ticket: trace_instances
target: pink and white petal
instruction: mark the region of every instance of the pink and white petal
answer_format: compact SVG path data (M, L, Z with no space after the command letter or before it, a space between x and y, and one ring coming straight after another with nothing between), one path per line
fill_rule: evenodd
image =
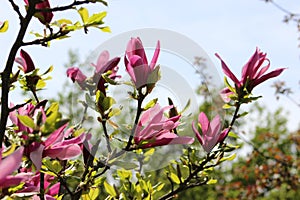
M103 67L108 61L110 56L108 51L106 50L104 50L99 56L97 61L97 65L93 65L96 67L95 72L97 73L101 73L101 75L104 71Z
M198 117L198 122L200 123L203 136L204 135L206 135L210 128L210 123L205 113L203 112L201 112Z
M17 169L18 169L21 164L23 152L24 151L24 147L21 147L14 152L5 158L1 160L0 165L0 184L2 183L6 176L10 175L13 172Z
M63 130L67 127L68 123L67 123L63 125L52 133L51 134L46 140L44 143L45 147L47 147L55 143L60 142L62 141L64 137Z
M30 153L30 158L33 163L35 166L38 172L41 168L43 155L43 153L45 146L41 144L40 146L39 144L39 147Z
M154 69L157 62L160 51L160 41L158 41L156 47L153 57L150 64L150 70L153 71L153 69Z
M80 146L76 144L70 144L72 145L64 146L60 146L48 148L44 150L44 155L50 157L54 159L57 158L61 160L64 160L73 158L81 154L82 152Z

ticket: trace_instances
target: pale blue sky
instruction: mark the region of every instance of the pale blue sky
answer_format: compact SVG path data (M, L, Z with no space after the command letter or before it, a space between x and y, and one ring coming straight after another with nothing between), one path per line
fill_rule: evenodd
M33 56L35 64L45 70L49 65L54 65L55 69L53 80L48 83L49 90L54 91L59 88L59 84L65 76L65 72L62 66L68 59L67 53L68 49L78 49L82 60L103 42L108 39L123 32L144 28L165 28L183 34L195 41L206 51L219 70L220 68L219 61L215 58L214 53L219 53L236 74L240 74L241 68L252 54L257 46L267 53L271 61L271 68L289 67L280 78L295 90L295 99L300 101L298 80L300 72L299 57L300 53L297 29L295 25L282 23L284 13L273 6L260 0L195 0L191 1L151 0L111 0L108 8L101 6L97 9L92 8L91 12L98 10L108 10L108 15L104 21L111 27L112 34L104 33L94 29L90 29L89 34L85 35L82 31L71 33L72 37L63 41L56 41L52 42L51 48L37 47L29 47L23 48ZM0 65L4 66L8 53L16 34L18 27L18 21L7 0L1 2L0 13L0 21L10 20L10 27L8 32L0 35ZM261 85L253 91L257 95L265 96L261 101L266 103L267 107L272 108L283 104L291 113L290 128L296 128L299 122L298 117L299 108L283 97L279 102L275 101L274 90L269 87L274 81ZM300 4L292 0L277 0L278 3L295 12L300 12ZM42 27L33 24L39 24L36 19L29 29L38 31ZM68 17L79 20L78 16L69 11ZM52 7L64 0L50 0ZM62 13L55 13L55 19L63 18ZM24 0L15 0L22 6Z

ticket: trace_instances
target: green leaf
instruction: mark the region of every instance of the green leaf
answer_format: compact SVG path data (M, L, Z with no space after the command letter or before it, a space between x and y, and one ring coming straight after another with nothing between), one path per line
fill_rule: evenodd
M91 187L93 188L90 188L90 190L88 194L86 194L82 195L83 200L96 200L99 195L100 191L100 189L95 187Z
M217 183L217 179L211 179L206 183L209 184L216 184Z
M35 124L33 120L33 118L32 120L29 116L25 115L17 115L18 118L22 124L30 128L35 129Z
M102 22L103 18L107 15L107 12L103 11L105 12L102 12L94 14L89 18L88 19L87 23L86 24L100 25L103 24L103 20Z
M236 139L240 137L233 132L231 130L228 134L229 137L236 138Z
M117 173L120 178L124 180L127 179L131 179L132 175L132 172L130 170L126 170L122 169L120 170L118 170Z
M224 104L222 108L225 109L230 109L232 106L229 104Z
M134 169L138 167L138 165L134 163L130 162L125 162L117 160L112 163L110 164L115 165L121 167L127 170Z
M105 111L112 107L112 105L116 103L114 99L111 97L106 97L103 99L102 106L104 110Z
M178 114L181 114L185 112L190 106L191 102L190 98L181 112L180 110L180 113Z
M106 26L104 27L100 27L100 29L104 32L111 33L111 31L110 27Z
M56 174L57 174L63 169L60 163L58 162L60 161L55 160L51 161L48 159L44 161L43 164L47 167L49 171L54 172Z
M155 153L155 148L151 148L147 150L144 154L145 157L153 155L154 151Z
M236 154L235 153L229 156L225 157L224 156L221 160L220 158L220 162L227 161L225 160L232 161L234 158L235 160Z
M109 113L108 117L110 118L114 116L120 115L121 111L119 108L113 108Z
M158 98L154 98L156 99L153 99L147 103L145 107L144 106L144 110L148 110L150 108L154 107L158 100Z
M53 65L52 65L41 75L45 75L51 72L52 70L53 72Z
M178 176L174 173L170 173L170 176L169 176L173 182L177 183L175 184L180 184L180 180Z
M109 184L105 181L104 183L104 187L107 193L113 197L116 197L117 195L115 190L114 187Z
M78 14L79 13L84 24L86 24L86 23L89 18L89 14L87 9L83 7L82 7L78 10Z
M36 88L38 90L42 89L46 86L46 82L44 80L40 79L39 79L37 83Z
M72 24L72 21L67 19L61 19L56 21L59 25L66 24Z
M7 31L9 26L9 22L7 20L5 21L1 24L0 22L0 33L3 33Z

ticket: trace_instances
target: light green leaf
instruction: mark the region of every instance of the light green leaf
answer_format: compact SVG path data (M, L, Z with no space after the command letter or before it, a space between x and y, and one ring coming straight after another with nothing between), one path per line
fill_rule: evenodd
M99 195L100 191L100 189L95 187L91 187L93 188L90 188L90 190L88 194L86 194L82 195L83 200L96 200Z
M61 19L56 21L59 25L66 24L72 24L72 21L67 19Z
M100 29L104 32L112 33L111 32L111 31L110 27L106 26L107 27L100 27Z
M175 182L176 184L180 184L180 180L178 176L174 173L172 173L171 172L170 177L174 183Z
M0 33L3 33L7 31L9 26L9 22L7 20L5 21L1 24L0 22Z
M86 24L86 23L89 18L89 14L87 9L83 7L82 7L78 10L78 14L79 13L84 24Z
M230 155L231 156L223 157L224 158L220 159L220 162L226 161L226 160L230 161L234 159L236 156L235 152L234 154Z
M114 99L111 97L106 97L103 99L102 106L104 110L105 111L112 107L112 105L116 103Z
M211 179L206 183L209 184L216 184L217 183L217 179Z
M109 118L115 116L120 115L121 111L119 108L113 108L110 112L108 116Z
M113 197L116 197L117 195L115 190L114 187L109 184L105 181L104 183L104 187L107 193Z
M153 99L147 103L145 107L144 106L144 110L148 110L150 108L154 107L158 100L158 98L154 98L156 99Z
M32 120L29 116L25 115L17 115L18 118L22 124L28 127L33 129L35 128L35 124L33 120L33 118Z
M104 11L104 12L97 13L92 15L88 20L86 24L91 24L98 25L103 24L103 20L102 22L103 18L107 15L107 12Z
M117 160L112 163L110 164L115 165L121 167L127 170L134 169L138 167L138 165L134 163L130 162L125 162Z

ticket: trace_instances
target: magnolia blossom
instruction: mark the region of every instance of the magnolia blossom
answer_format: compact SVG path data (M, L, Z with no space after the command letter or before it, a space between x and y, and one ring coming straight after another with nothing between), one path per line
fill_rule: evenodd
M52 133L48 137L45 141L39 142L33 142L28 148L28 153L30 158L38 170L39 169L40 169L42 162L42 158L45 157L49 157L55 159L65 160L70 159L77 156L81 154L82 152L80 145L84 142L86 135L85 133L81 134L81 135L74 138L68 139L65 138L69 138L72 132L72 129L66 130L68 131L63 132L67 126L67 124L65 124L59 128Z
M23 73L28 73L33 71L34 69L35 71L35 67L33 62L30 56L27 52L22 49L21 48L20 55L22 57L18 57L15 59L15 63L16 62L21 65L22 72L23 71L25 72Z
M102 74L107 73L109 70L111 73L108 77L111 79L119 78L122 76L117 75L118 67L119 66L117 66L120 60L120 57L116 57L110 60L109 59L109 52L107 51L103 51L99 56L97 62L97 64L92 63L92 64L95 68L95 72L93 78L94 82L97 83L97 89L106 94L105 87L106 80L102 77Z
M122 76L117 75L118 68L118 64L120 60L120 57L116 57L110 60L109 59L109 52L107 51L103 51L99 56L97 62L97 64L92 63L92 64L95 68L94 74L92 78L93 82L97 84L97 90L99 90L103 93L106 94L105 87L106 80L102 77L102 74L104 74L110 71L110 75L107 77L113 80L117 78L120 78ZM77 82L83 90L84 89L85 89L87 85L86 83L87 77L83 74L79 68L75 67L72 67L67 70L67 76L70 77L73 82Z
M136 37L138 38L131 38L131 39L128 43L126 51L125 62L126 69L135 85L137 89L138 89L147 85L149 91L150 90L151 90L159 78L159 76L158 69L160 68L155 67L157 62L160 50L160 43L158 40L157 45L153 57L149 65L148 63L145 51L141 41L140 38Z
M205 151L208 153L212 150L217 143L223 141L227 135L228 133L228 128L223 131L221 131L221 125L220 116L216 115L212 121L210 122L205 114L206 113L201 112L198 117L198 125L200 125L200 127L202 134L200 134L194 122L193 121L192 126L194 133L195 133L197 138Z
M40 174L38 171L37 174L33 176L29 179L25 181L24 180L24 184L23 189L20 190L15 193L21 195L26 195L35 193L39 193L40 189ZM55 200L54 196L58 194L59 192L60 184L59 182L52 185L52 183L54 180L56 178L48 174L44 174L44 179L45 199L48 200ZM38 200L40 199L37 194L32 197L33 200Z
M42 106L40 105L38 105L36 106L30 103L24 106L17 109L9 113L10 120L11 120L13 124L14 124L19 128L14 131L19 132L23 132L32 133L33 131L33 129L23 124L18 117L18 115L23 116L27 116L34 120L34 118L38 116L39 113L41 113L42 121L45 122L46 118L46 114ZM26 135L22 135L23 140L24 139L26 139L29 137ZM10 107L12 107L15 105L11 104ZM42 101L41 104L43 103Z
M45 25L50 23L53 17L53 13L51 12L41 12L37 13L36 17L38 18L41 23ZM51 8L48 0L42 0L41 2L36 4L35 7L35 9L49 9ZM28 0L24 0L24 2L27 4L25 5L29 5L29 1Z
M237 78L232 72L219 55L217 53L216 55L221 61L222 68L226 76L227 76L234 82L237 92L246 89L247 93L251 93L252 89L261 83L271 78L273 78L279 76L285 68L279 68L275 70L268 73L266 73L270 66L270 62L268 58L267 59L267 54L260 51L257 47L255 52L246 64L243 66L242 71L242 76L240 80L237 79ZM223 94L225 94L230 95L229 91L224 89Z
M164 111L168 110L172 108L172 106L167 106L162 109L158 103L155 106L149 109L142 114L141 118L136 127L134 138L134 142L141 148L146 148L171 144L190 144L194 142L194 139L190 137L184 136L180 137L171 131L176 128L179 124L179 120L181 116L178 115L170 118L164 117Z
M84 133L74 138L69 139L73 131L73 129L69 129L65 131L67 124L66 123L52 133L46 138L42 138L38 141L31 141L30 143L25 145L24 154L29 157L37 169L40 169L42 162L43 157L57 158L61 160L64 160L72 158L82 153L81 147L80 146L86 138L86 134ZM46 115L44 109L39 105L35 106L30 103L10 113L10 118L13 124L15 124L18 128L15 132L25 132L21 136L26 142L29 138L28 137L28 133L36 134L31 127L26 126L18 117L18 115L22 116L26 116L32 119L34 121L35 116L39 116L38 113L41 113L41 123L45 123L46 119Z
M2 151L0 148L0 189L2 188L6 188L12 186L17 185L24 180L25 177L21 173L20 175L12 176L11 174L20 167L22 159L22 157L24 149L23 147L18 148L15 152L3 159L2 158Z
M81 71L78 67L72 67L68 69L67 70L67 75L73 82L77 82L80 86L82 88L86 87L85 86L85 82L87 78Z

